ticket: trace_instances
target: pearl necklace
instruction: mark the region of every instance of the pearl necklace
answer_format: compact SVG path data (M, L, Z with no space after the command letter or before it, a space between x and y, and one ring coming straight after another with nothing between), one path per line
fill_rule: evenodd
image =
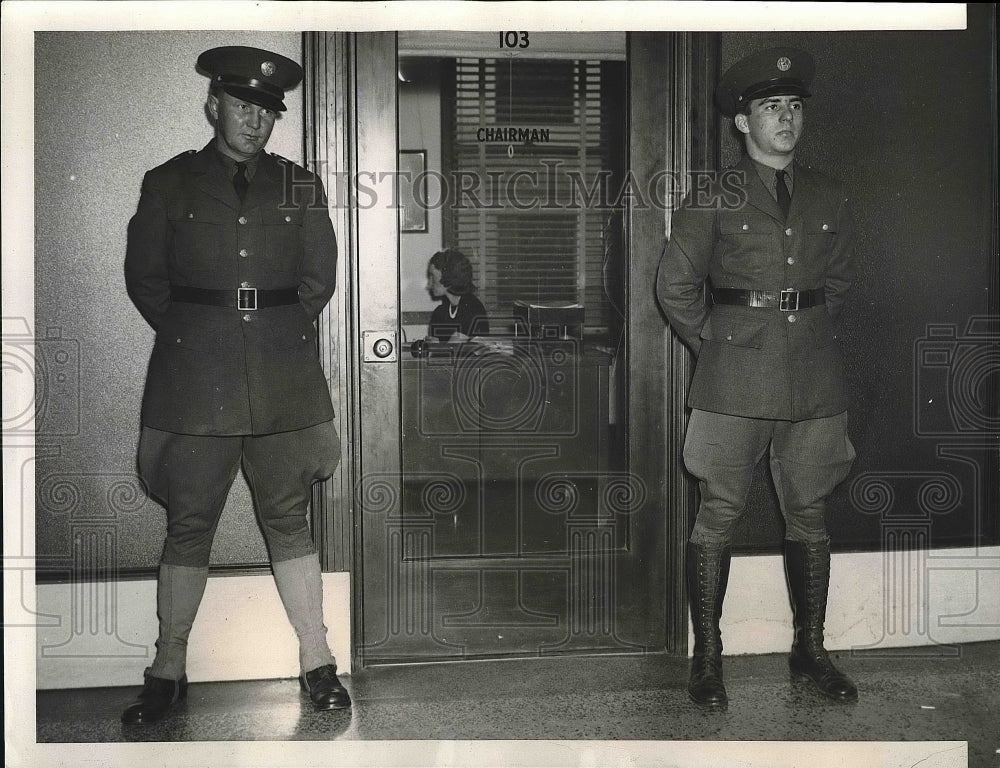
M454 319L457 315L458 305L452 305L449 300L448 307L449 318Z

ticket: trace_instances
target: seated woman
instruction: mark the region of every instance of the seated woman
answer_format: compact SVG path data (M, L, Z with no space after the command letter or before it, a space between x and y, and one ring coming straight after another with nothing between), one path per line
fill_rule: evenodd
M428 333L428 339L443 342L464 341L478 335L485 335L490 333L486 310L474 293L475 288L472 282L472 267L467 257L458 250L447 249L436 253L429 260L427 275L427 288L432 298L441 302L431 315Z

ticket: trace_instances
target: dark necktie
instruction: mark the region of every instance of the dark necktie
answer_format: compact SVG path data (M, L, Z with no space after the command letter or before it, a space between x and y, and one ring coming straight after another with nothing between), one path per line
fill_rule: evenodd
M791 202L790 194L785 181L786 172L783 170L776 170L776 194L778 204L782 211L784 218L787 220Z
M249 181L246 175L246 163L240 162L235 163L235 174L233 178L233 185L241 201L245 198L249 185Z

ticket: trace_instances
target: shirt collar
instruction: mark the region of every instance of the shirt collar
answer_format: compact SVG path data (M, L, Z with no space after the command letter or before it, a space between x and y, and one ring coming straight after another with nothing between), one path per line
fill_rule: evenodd
M759 162L751 157L750 159L756 169L757 173L764 185L776 199L776 170L784 170L786 173L786 184L791 194L794 183L794 175L793 170L794 162L790 161L783 169L777 169Z
M237 161L233 158L219 150L218 145L213 143L213 149L216 156L226 170L228 177L232 178L235 174L235 168ZM252 179L256 171L260 156L260 151L244 162L247 169L247 178Z

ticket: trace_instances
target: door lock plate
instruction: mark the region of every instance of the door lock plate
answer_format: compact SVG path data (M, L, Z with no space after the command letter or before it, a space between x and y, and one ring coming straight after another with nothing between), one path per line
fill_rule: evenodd
M396 335L395 331L363 331L363 362L396 362L398 358L397 350Z

